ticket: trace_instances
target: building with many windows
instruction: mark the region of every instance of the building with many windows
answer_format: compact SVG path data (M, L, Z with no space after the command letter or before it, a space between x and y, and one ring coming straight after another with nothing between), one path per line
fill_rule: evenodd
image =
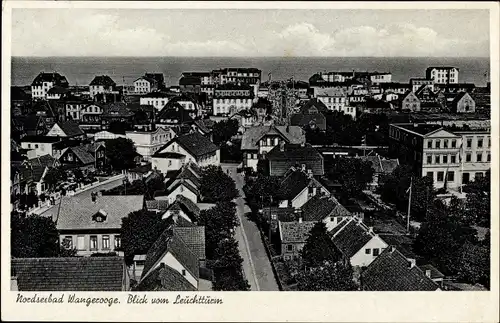
M428 176L433 178L435 188L457 189L477 176L483 176L490 167L491 155L491 137L489 131L475 130L462 130L458 131L433 124L391 124L389 130L389 152L392 156L397 157L402 164L411 165L416 175L421 176Z
M455 84L460 82L458 81L459 73L459 69L455 67L439 66L441 67L428 67L426 70L426 78L433 79L435 83L442 84L446 84L451 83Z
M253 103L254 95L252 88L246 84L235 84L229 83L218 86L215 90L213 101L213 115L222 115L229 116L246 109L250 109Z
M50 89L56 86L60 88L64 88L66 89L70 86L65 76L55 72L51 73L40 72L34 80L31 85L31 93L33 99L45 99Z

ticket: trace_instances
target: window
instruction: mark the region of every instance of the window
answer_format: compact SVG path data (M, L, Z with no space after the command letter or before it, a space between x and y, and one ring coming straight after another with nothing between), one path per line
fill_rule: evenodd
M456 157L457 156L453 155L449 157L451 158L450 163L455 164L456 162Z
M471 155L472 154L468 153L466 155L466 162L471 162Z
M65 236L63 242L65 242L65 244L68 249L72 249L73 247L73 241L72 236Z
M478 162L482 162L482 153L477 153L476 157L476 161Z
M110 239L109 235L106 235L102 236L102 249L110 249Z
M80 250L85 250L85 237L83 236L78 236L77 239L77 249Z
M487 162L490 162L491 160L491 155L489 152L487 155Z
M443 164L447 164L448 162L448 156L447 155L443 155L442 160Z
M472 147L472 138L467 138L466 141L466 148L468 148Z
M182 269L182 275L185 276L186 276L186 270Z
M171 166L172 165L172 161L170 159L168 162L168 166Z
M309 195L313 195L314 193L314 187L308 187L308 193Z
M447 174L447 181L452 182L454 181L454 171L449 171Z
M114 238L114 245L115 249L119 249L121 246L121 239L120 235L115 235Z
M439 164L440 162L440 155L436 155L435 158L435 164Z
M380 251L379 248L374 248L373 251L373 256L378 256Z
M97 236L90 236L90 250L97 250Z
M441 142L438 138L438 140L436 140L436 148L441 148Z
M432 155L427 155L427 164L432 164Z
M437 174L437 180L438 182L442 182L444 179L444 172L442 171L438 171Z
M293 251L293 245L289 244L287 246L287 251Z
M480 148L484 147L483 146L483 139L478 139L477 143L477 147Z
M470 174L465 172L464 172L462 176L462 184L468 184L470 180Z
M491 138L488 138L488 147L491 147Z
M31 144L29 142L28 144L28 148L31 148Z
M444 140L443 142L444 148L448 148L448 140Z
M370 254L371 253L371 249L370 248L366 248L368 249L365 249L365 254Z
M456 148L456 141L454 138L451 142L451 148Z
M433 179L433 172L431 171L429 172L427 172L426 175L428 177L432 179Z

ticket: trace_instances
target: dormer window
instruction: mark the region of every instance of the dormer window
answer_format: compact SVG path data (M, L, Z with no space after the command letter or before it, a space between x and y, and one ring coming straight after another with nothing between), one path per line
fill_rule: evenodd
M104 210L100 209L97 213L93 215L92 220L96 222L105 222L107 218L107 214Z

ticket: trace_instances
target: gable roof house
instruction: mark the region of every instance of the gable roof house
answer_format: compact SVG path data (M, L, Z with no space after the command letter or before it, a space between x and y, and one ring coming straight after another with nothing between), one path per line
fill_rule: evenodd
M55 72L51 73L40 72L33 81L31 85L31 93L33 99L45 99L48 91L53 87L56 86L63 88L68 88L69 84L65 76Z
M189 163L185 164L177 176L173 180L166 182L167 190L167 194L164 196L160 196L156 199L165 199L169 201L169 204L173 204L177 200L177 196L181 195L190 200L194 202L197 202L201 200L200 187L201 186L200 179L200 170L195 163ZM179 219L184 217L180 216Z
M11 260L11 279L15 282L16 290L23 291L78 291L98 291L102 292L115 291L129 291L129 280L128 273L123 257L60 257L58 258L15 258Z
M476 104L474 100L471 95L467 92L459 92L455 97L452 102L451 105L451 111L457 113L474 113L476 110Z
M144 195L105 195L92 198L84 195L76 195L71 197L63 197L61 201L59 212L53 216L59 235L60 243L67 241L71 247L75 247L79 256L87 256L99 252L103 253L116 252L120 253L121 242L120 235L122 218L132 212L144 209Z
M324 222L328 231L333 229L344 219L352 216L352 214L341 204L338 201L333 195L328 196L326 195L315 195L306 202L301 208L300 215L303 221L312 222Z
M372 291L435 291L440 290L439 285L434 282L412 261L410 261L394 247L387 247L361 274L361 284L363 290Z
M374 233L372 228L367 227L359 218L350 217L343 220L334 228L329 232L333 242L342 254L345 261L349 261L353 267L367 267L373 260L377 258L384 249L388 247L387 243L381 239L378 235Z
M58 122L51 128L47 134L47 136L56 136L69 138L76 139L81 138L85 138L85 134L76 122L70 120L68 121Z
M288 260L300 257L300 253L304 246L311 230L314 226L316 222L303 222L300 220L297 222L283 222L279 221L278 224L279 231L281 244L281 254L285 260Z
M158 114L156 119L157 125L162 126L176 126L184 124L190 124L193 122L193 118L190 112L182 107L178 102L174 102L171 104L166 104L161 110Z
M195 224L198 222L200 215L200 208L190 199L180 194L176 196L175 200L168 208L162 217L162 219L168 219L172 218L174 223L178 223L180 217L187 221Z
M157 151L158 154L169 152L174 152L185 156L185 162L193 162L201 167L211 165L220 165L220 148L217 146L206 137L197 132L191 132L191 133L179 136L172 139Z
M281 182L280 185L280 189L278 193L279 201L279 207L291 207L300 208L313 196L321 194L330 195L330 192L318 181L314 178L312 172L308 171L305 169L291 169Z
M266 154L266 158L269 164L269 176L283 176L291 167L295 166L299 168L304 167L311 170L314 176L320 176L324 175L324 158L318 151L309 144L302 145L292 144L286 144L282 141L278 146L274 147L270 152Z
M162 233L149 250L147 254L141 278L137 290L148 290L181 291L196 291L200 280L199 271L200 266L198 256L186 243L182 238L179 231L169 227ZM159 277L163 275L162 279L158 280L146 279L150 274Z
M244 132L242 137L241 148L243 155L243 167L252 167L256 172L258 160L282 142L289 144L305 144L305 133L303 129L297 126L278 126L273 125L269 126L257 126L249 128Z
M116 83L107 75L100 75L94 77L94 79L90 82L89 87L90 97L94 99L99 95L103 95L104 102L106 102L106 94L118 94L118 91L116 91Z
M66 168L78 168L93 169L97 168L96 159L96 152L94 149L94 145L83 145L79 146L75 146L66 148L62 150L59 159L62 165ZM100 158L101 162L103 158Z

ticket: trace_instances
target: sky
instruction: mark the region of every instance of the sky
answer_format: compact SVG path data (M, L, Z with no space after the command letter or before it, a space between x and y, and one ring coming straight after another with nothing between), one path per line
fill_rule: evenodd
M12 56L174 56L255 57L278 56L294 57L298 56L389 57L489 57L489 12L485 10L352 10L326 9L304 10L259 10L141 9L12 9Z

